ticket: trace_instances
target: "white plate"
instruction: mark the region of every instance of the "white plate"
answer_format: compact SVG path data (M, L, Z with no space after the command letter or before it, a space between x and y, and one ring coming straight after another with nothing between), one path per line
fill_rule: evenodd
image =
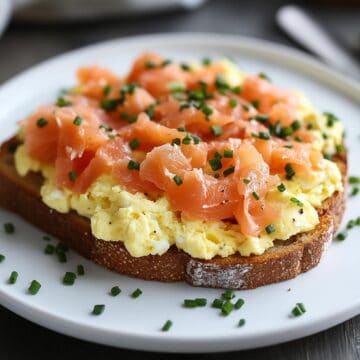
M221 294L220 290L196 288L183 284L166 284L136 280L110 272L95 265L72 252L68 264L59 264L54 257L43 255L44 243L41 232L8 212L0 211L1 222L13 221L16 225L16 235L5 235L0 229L0 253L6 254L6 261L0 264L0 303L25 318L59 332L95 342L127 348L176 352L210 352L243 349L278 343L305 336L325 329L360 313L360 271L358 229L354 229L346 241L333 243L327 255L317 268L293 280L253 290L236 292L247 301L242 309L224 318L213 308L183 309L181 305L183 298L206 297L210 301ZM98 63L110 67L120 73L125 72L136 55L147 49L178 59L195 59L207 56L215 57L230 56L247 72L266 71L275 82L286 87L296 87L307 93L319 109L332 111L344 120L347 130L347 140L350 150L350 174L360 174L360 163L355 158L359 148L360 86L296 51L277 45L253 39L209 34L181 34L148 36L116 40L78 50L46 62L18 76L0 88L1 141L14 133L16 121L22 118L38 105L54 99L60 89L74 84L74 72L79 65ZM80 263L85 265L86 275L69 288L61 284L61 279L65 271L72 271ZM26 290L32 278L39 280L43 285L37 297L28 295ZM296 302L303 302L307 309L306 314L298 318L288 317ZM350 199L346 219L360 215L360 203L355 199ZM89 315L94 304L106 304L105 312L97 317ZM12 286L5 283L12 269L19 272L18 283ZM114 298L107 294L110 288L117 284L123 289L122 294ZM170 332L164 333L159 329L168 318L174 322ZM138 287L143 290L143 295L134 301L128 294ZM236 327L240 318L246 318L246 324L243 328Z

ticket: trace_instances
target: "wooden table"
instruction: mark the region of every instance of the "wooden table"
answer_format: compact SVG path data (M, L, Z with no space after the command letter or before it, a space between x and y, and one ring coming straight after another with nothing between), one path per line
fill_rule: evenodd
M290 45L294 45L276 27L273 16L274 12L284 2L280 0L271 1L263 0L259 1L245 0L237 1L223 0L210 1L202 8L194 12L180 12L158 15L151 15L136 19L110 19L92 24L67 24L47 25L11 24L8 30L0 40L0 83L32 65L50 57L81 46L108 39L145 33L189 31L206 31L253 36ZM93 356L100 359L112 359L119 357L124 360L145 358L157 360L168 359L233 359L258 359L273 358L278 360L297 359L327 360L332 359L360 359L360 316L322 333L299 340L280 345L244 352L207 355L172 355L138 352L117 349L89 343L58 334L24 320L0 306L0 359L41 359L47 357L52 360L72 358L78 359L84 356ZM358 21L360 9L330 9L312 8L324 24L331 25L331 29L339 38L350 31L359 31Z

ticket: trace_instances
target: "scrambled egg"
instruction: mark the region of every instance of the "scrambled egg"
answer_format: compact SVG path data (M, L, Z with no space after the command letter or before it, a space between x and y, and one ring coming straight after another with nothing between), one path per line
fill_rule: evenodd
M110 176L103 176L93 183L86 193L78 194L66 189L57 188L53 180L53 168L41 165L38 161L30 158L23 144L17 150L15 155L16 169L22 177L30 171L41 171L45 179L41 192L42 199L48 206L62 213L66 213L73 209L81 215L90 219L92 232L97 238L108 241L122 241L131 255L137 257L149 255L160 255L164 253L173 245L195 258L210 259L217 255L225 257L238 252L245 257L254 254L259 255L272 246L275 239L285 240L295 234L313 229L319 222L318 215L315 208L321 205L322 201L331 195L334 191L342 189L341 175L336 165L330 161L325 161L326 167L321 171L315 172L307 178L295 176L292 181L283 181L286 187L285 192L279 192L276 187L268 193L267 198L273 208L277 208L279 212L278 220L274 222L275 232L269 234L265 232L258 237L245 236L241 233L238 225L220 221L212 222L207 222L176 217L167 199L163 197L155 201L150 200L140 193L132 194L123 189ZM292 198L298 199L303 205L292 202Z

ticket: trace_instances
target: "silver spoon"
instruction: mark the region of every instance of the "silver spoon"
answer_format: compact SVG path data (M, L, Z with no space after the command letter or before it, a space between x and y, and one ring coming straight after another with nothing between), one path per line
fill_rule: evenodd
M301 8L293 5L287 5L279 9L276 15L276 19L279 26L291 37L301 45L309 50L320 58L329 65L349 75L350 77L360 79L360 65L355 59L333 40L325 30Z

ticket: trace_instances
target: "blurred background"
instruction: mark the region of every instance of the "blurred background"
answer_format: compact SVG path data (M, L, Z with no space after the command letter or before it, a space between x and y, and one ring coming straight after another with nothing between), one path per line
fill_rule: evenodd
M42 60L75 48L103 40L133 35L164 32L210 32L236 34L260 38L297 47L312 53L343 71L352 73L359 71L360 47L360 0L335 0L299 1L291 4L282 0L63 0L59 1L49 0L0 0L0 29L3 33L0 37L0 84L17 73Z
M292 3L281 0L8 0L0 0L0 85L18 73L45 59L82 46L110 39L143 34L182 32L208 32L240 35L263 39L301 49L353 76L359 68L360 52L360 0L327 0L299 1ZM53 359L78 358L87 353L103 358L120 355L119 351L99 345L87 343L52 332L18 317L0 306L0 322L6 331L0 335L1 359L45 358L50 353ZM360 316L320 334L277 346L246 352L252 359L277 358L290 358L290 353L298 359L360 359ZM145 354L125 350L121 352L123 359L131 358L168 359L168 354ZM233 354L213 355L195 356L200 360L231 359ZM172 359L184 359L182 354Z

